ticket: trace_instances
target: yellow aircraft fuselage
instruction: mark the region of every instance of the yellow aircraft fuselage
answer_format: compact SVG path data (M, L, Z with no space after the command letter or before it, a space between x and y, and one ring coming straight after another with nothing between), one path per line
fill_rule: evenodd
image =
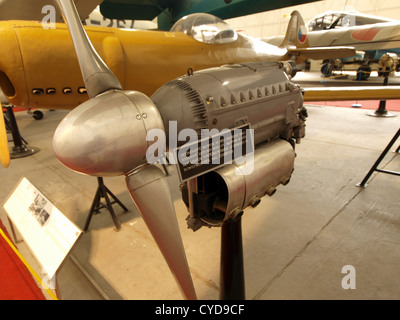
M286 49L282 49L242 35L234 42L229 44L208 44L200 42L181 32L145 31L99 27L86 27L88 35L98 53L118 78L124 89L135 90L142 92L149 96L163 84L186 73L190 67L195 71L224 64L266 60L285 60L289 58ZM24 21L2 21L0 25L0 34L2 46L0 53L0 85L5 95L11 104L23 107L35 107L57 109L71 109L88 99L76 55L69 32L65 24L57 24L55 29L43 29L40 22Z

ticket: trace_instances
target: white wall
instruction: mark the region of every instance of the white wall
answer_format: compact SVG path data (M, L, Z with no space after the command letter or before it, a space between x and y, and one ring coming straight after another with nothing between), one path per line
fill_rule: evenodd
M358 11L362 13L375 15L400 20L400 0L325 0L323 1L318 1L303 5L289 7L257 14L226 20L230 25L237 29L243 30L245 34L255 37L265 37L285 34L290 15L293 10L298 10L306 23L315 16L325 11L332 10L339 11L345 9L350 9ZM270 0L259 0L262 1L272 1Z

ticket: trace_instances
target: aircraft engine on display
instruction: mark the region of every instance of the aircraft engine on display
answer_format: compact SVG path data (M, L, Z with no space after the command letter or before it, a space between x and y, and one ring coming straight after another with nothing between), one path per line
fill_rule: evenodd
M393 76L395 71L399 71L400 67L400 63L399 58L396 53L387 53L383 55L382 56L379 61L378 74L378 76L386 77Z
M176 123L178 133L189 127L195 129L200 139L204 136L203 132L230 130L237 128L248 128L248 135L239 130L227 144L224 136L216 134L217 144L213 143L211 138L202 144L198 143L195 150L194 163L189 163L182 168L183 174L193 171L195 178L185 175L186 181L181 185L182 197L189 210L188 226L195 231L203 225L212 226L221 226L224 221L242 212L247 206L256 207L264 195L272 195L280 184L286 185L289 181L294 167L295 152L294 148L295 142L299 143L305 134L305 123L307 112L303 105L303 96L300 87L289 80L282 62L260 62L256 63L235 64L199 71L179 78L169 82L156 91L151 98L160 111L167 132L171 132L169 126ZM238 155L247 157L246 162L239 164L234 161L214 169L209 167L211 159L218 159L217 164L223 163L223 152L233 152L233 147L229 148L229 142L242 147ZM192 144L181 142L176 146L183 148ZM204 149L208 162L202 164ZM218 157L212 155L216 146ZM203 175L202 170L210 171ZM232 153L228 159L234 158ZM247 144L254 144L255 148Z
M295 157L294 146L304 136L307 113L303 105L303 94L301 88L290 81L286 73L290 68L290 64L279 62L263 62L228 65L194 72L189 68L188 74L167 83L156 91L151 98L138 91L122 89L122 85L97 53L88 38L72 0L57 0L75 47L86 89L90 98L71 111L59 124L53 138L53 150L58 160L70 169L85 174L99 177L124 175L129 193L171 270L185 299L197 299L179 228L169 185L164 172L156 165L167 156L171 163L171 153L176 156L176 163L182 183L182 195L189 208L189 225L194 231L203 225L220 225L231 218L240 217L240 213L248 206L256 206L265 194L272 195L278 185L288 183L293 170Z

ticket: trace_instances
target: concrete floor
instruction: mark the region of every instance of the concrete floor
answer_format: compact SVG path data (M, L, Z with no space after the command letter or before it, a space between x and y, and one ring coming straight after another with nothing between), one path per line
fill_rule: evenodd
M280 186L273 197L263 199L258 207L246 210L243 219L243 234L246 292L246 299L400 299L400 209L400 177L382 173L374 173L365 189L356 186L364 177L400 126L400 114L393 118L377 118L366 116L367 111L360 109L308 106L309 117L307 121L306 137L298 147L293 176L288 186ZM109 213L105 210L93 217L89 230L81 236L71 253L59 270L57 277L62 299L182 299L180 292L162 256L128 194L123 177L105 178L106 185L129 208L126 214L115 204L115 210L123 228L117 232ZM40 147L40 152L32 156L12 160L10 168L0 168L0 203L2 204L23 175L39 189L54 205L79 227L83 228L97 187L97 178L77 174L62 166L53 156L51 144L53 131L67 111L45 111L45 119L37 121L24 112L17 112L16 116L21 133L31 146ZM176 212L194 283L199 299L219 299L219 281L220 229L203 228L196 232L187 229L185 220L187 212L180 196L175 168L170 165L168 178L175 202ZM356 273L356 289L342 289L342 279L347 275L342 273L342 266L353 265ZM400 156L390 151L379 167L400 172ZM17 247L40 275L40 268L31 255L24 242L20 242ZM5 226L9 228L4 208L0 206L0 216ZM393 147L400 145L400 138Z

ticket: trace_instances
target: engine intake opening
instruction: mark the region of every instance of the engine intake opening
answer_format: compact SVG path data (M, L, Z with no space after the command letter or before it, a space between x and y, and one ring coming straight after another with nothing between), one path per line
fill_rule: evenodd
M15 96L16 92L16 91L11 81L7 75L1 70L0 71L0 86L3 92L8 98L13 97Z

